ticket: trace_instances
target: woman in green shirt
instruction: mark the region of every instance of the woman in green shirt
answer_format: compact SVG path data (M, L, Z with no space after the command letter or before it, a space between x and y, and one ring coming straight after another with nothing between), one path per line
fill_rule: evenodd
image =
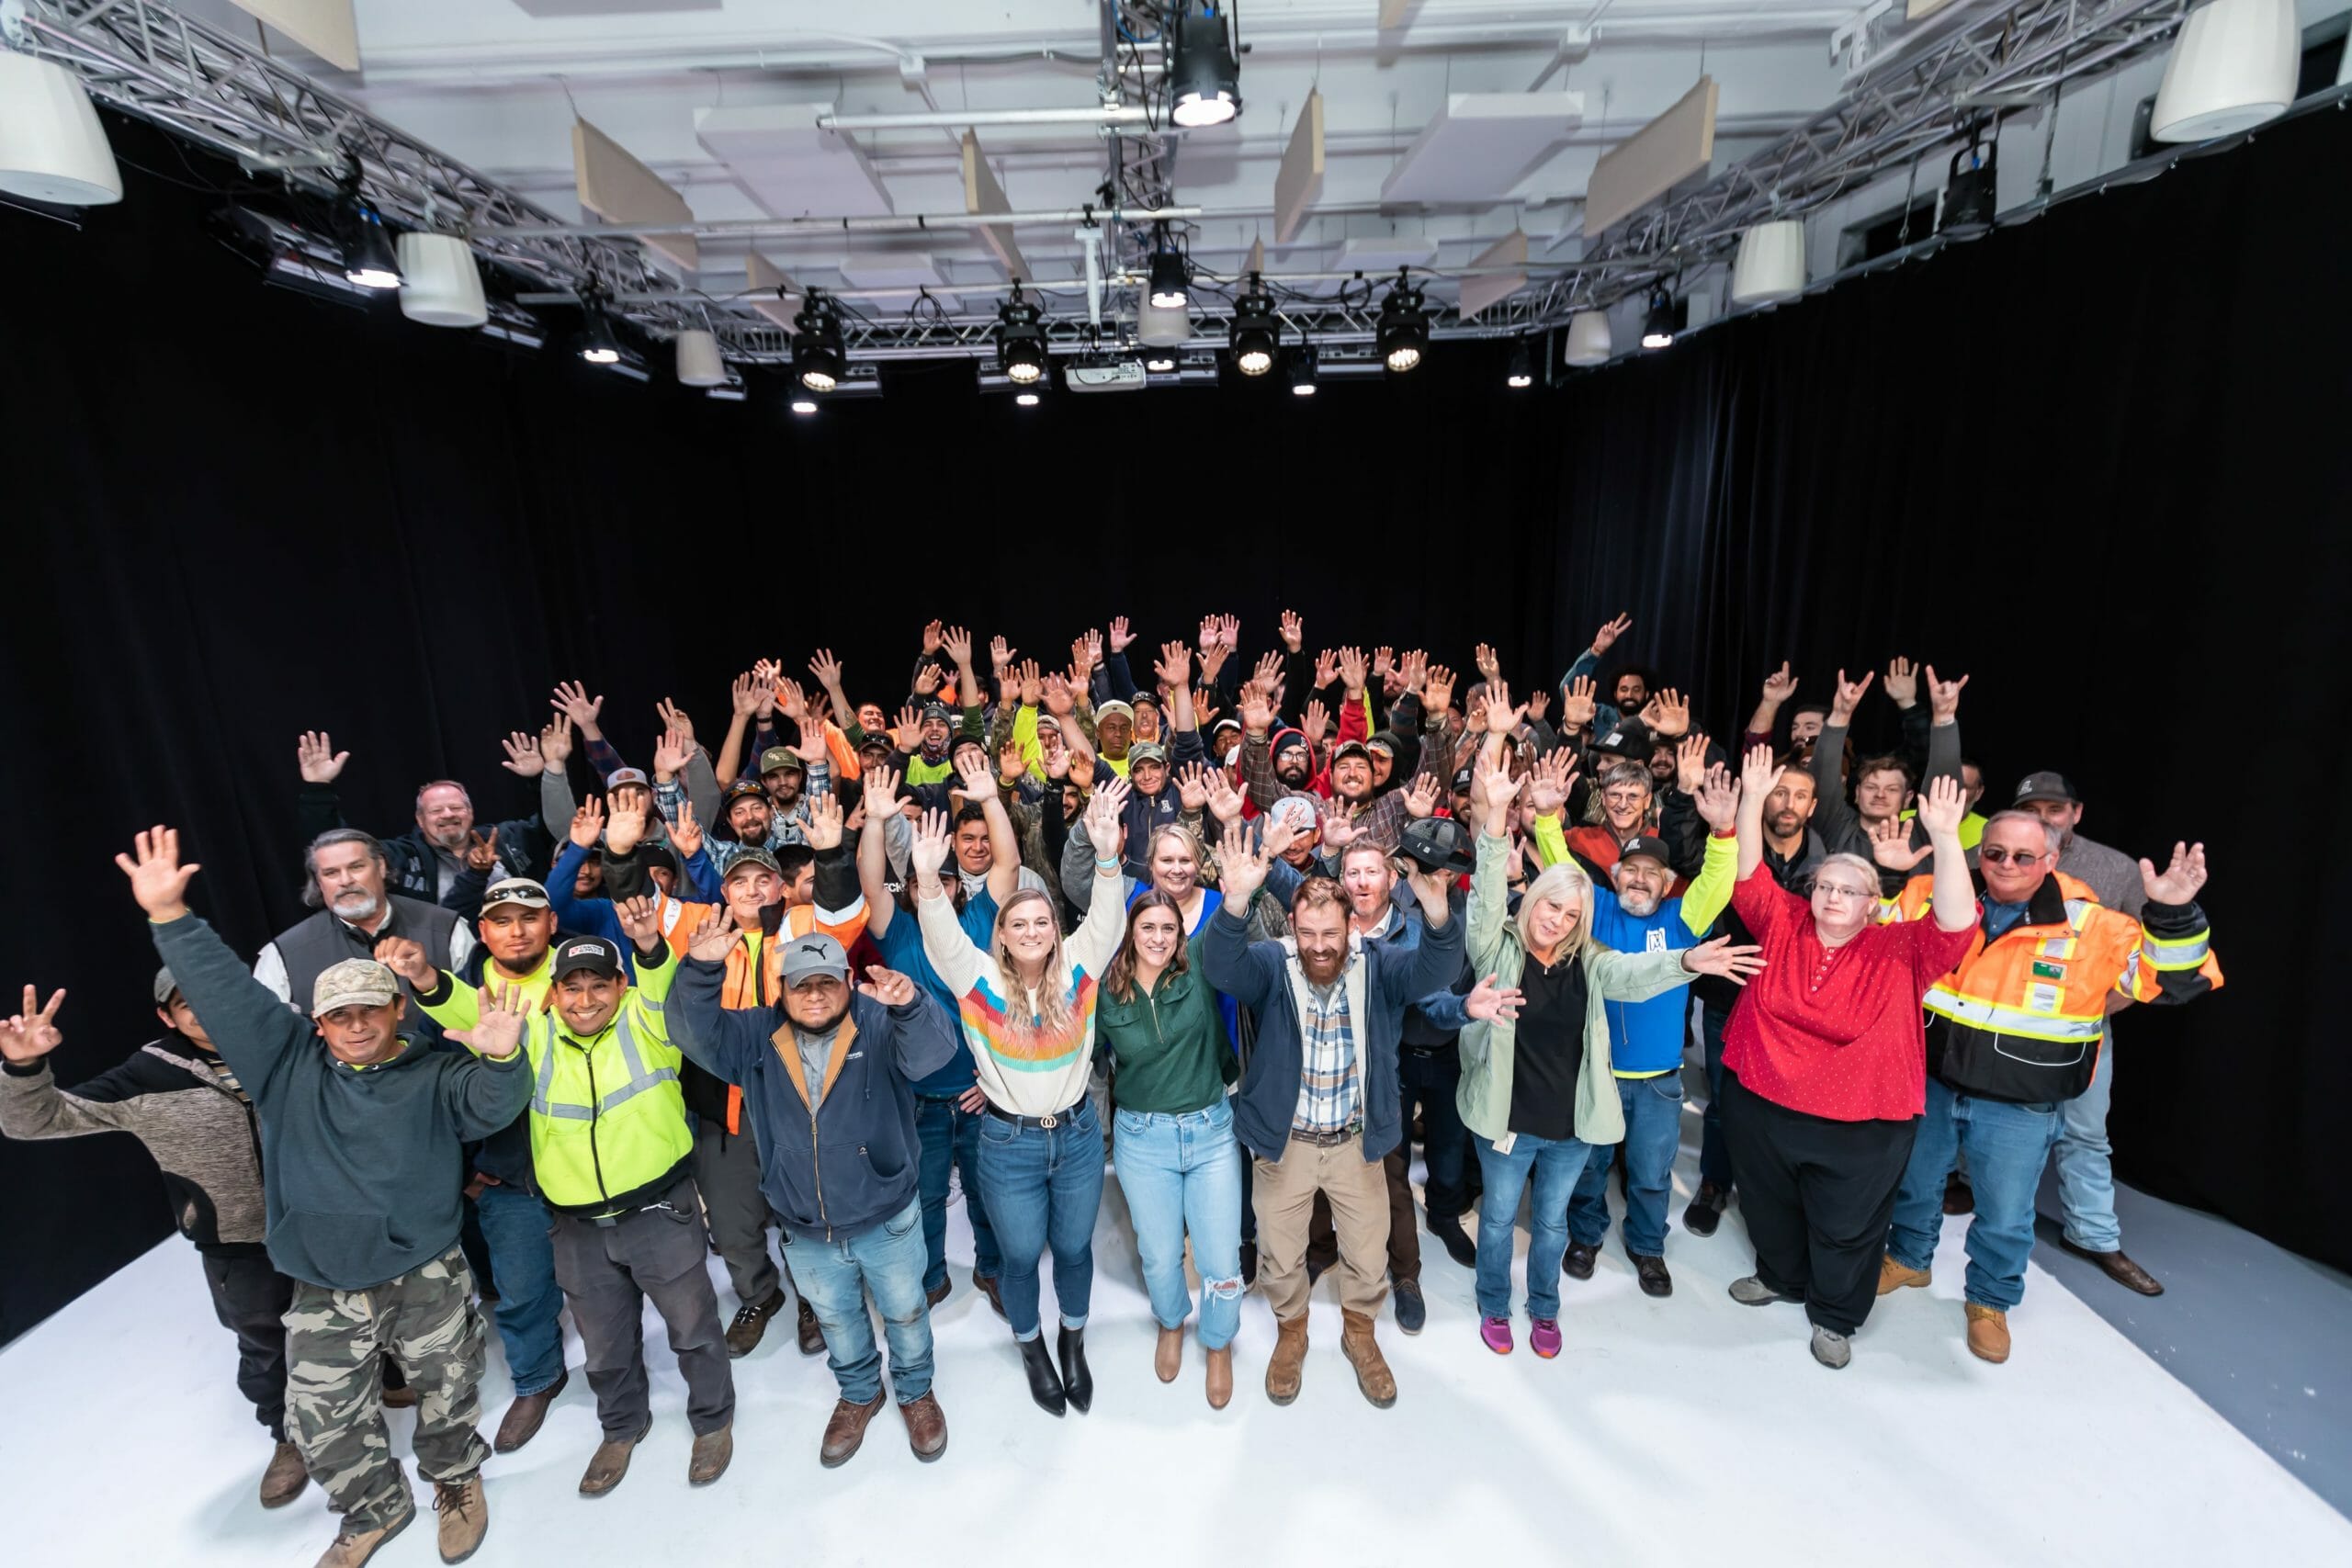
M1199 1335L1207 1360L1206 1393L1211 1406L1222 1409L1232 1395L1231 1346L1239 1316L1240 1166L1226 1089L1237 1068L1218 1000L1189 952L1182 905L1167 893L1147 889L1129 907L1125 939L1105 974L1097 1013L1097 1046L1110 1058L1115 1124L1113 1162L1130 1212L1154 1315L1159 1325L1154 1369L1162 1382L1172 1382L1181 1369L1183 1323L1192 1305L1183 1261L1187 1230L1203 1280Z

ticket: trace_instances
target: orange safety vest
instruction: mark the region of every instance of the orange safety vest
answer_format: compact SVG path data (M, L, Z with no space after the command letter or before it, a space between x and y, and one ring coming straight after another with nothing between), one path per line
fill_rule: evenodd
M1980 924L1965 957L1925 993L1929 1070L1956 1090L2016 1103L2050 1103L2077 1098L2094 1082L2109 994L2142 1002L2187 1000L2223 984L2200 913L2194 931L2154 936L2139 919L2100 905L2087 885L2053 871L2034 892L2025 916L1989 943ZM1892 921L1928 919L1933 876L1914 877L1882 915Z

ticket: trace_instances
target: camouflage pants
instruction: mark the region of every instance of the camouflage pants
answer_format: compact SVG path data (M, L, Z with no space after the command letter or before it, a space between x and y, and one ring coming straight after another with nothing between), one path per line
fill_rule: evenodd
M485 1327L473 1302L473 1282L460 1249L454 1246L443 1256L367 1291L334 1291L299 1280L286 1317L288 1371L287 1424L309 1472L355 1529L390 1526L414 1508L405 1474L392 1456L379 1397L380 1365L388 1354L396 1359L418 1395L413 1447L420 1472L431 1481L460 1481L477 1472L491 1451L475 1429L481 1415L478 1384L484 1368Z

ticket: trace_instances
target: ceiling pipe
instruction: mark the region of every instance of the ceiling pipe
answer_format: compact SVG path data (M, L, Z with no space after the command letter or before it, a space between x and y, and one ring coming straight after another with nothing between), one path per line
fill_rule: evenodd
M768 237L831 231L897 233L1013 225L1069 224L1093 220L1148 223L1163 220L1197 219L1204 214L1202 208L1179 206L1143 209L1111 208L1076 208L1039 211L699 221L658 224L570 224L482 226L469 231L476 238L646 237L676 235Z
M1148 111L1141 105L1104 105L1089 107L1063 108L955 110L854 114L821 112L815 118L819 130L846 132L1032 125L1093 125L1145 123Z

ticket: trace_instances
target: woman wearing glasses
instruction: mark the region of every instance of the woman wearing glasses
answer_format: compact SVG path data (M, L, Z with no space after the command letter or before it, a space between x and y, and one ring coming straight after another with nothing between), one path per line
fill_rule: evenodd
M1815 872L1809 899L1782 889L1762 867L1764 801L1781 772L1767 746L1746 756L1736 827L1739 876L1732 906L1762 947L1767 967L1743 993L1725 1029L1723 1127L1758 1267L1729 1290L1745 1305L1803 1301L1813 1326L1812 1353L1825 1366L1842 1369L1875 1297L1879 1255L1926 1100L1922 996L1966 953L1979 914L1957 829L1965 806L1956 780L1937 778L1917 810L1933 851L1932 919L1880 925L1878 867L1855 854L1828 855Z

